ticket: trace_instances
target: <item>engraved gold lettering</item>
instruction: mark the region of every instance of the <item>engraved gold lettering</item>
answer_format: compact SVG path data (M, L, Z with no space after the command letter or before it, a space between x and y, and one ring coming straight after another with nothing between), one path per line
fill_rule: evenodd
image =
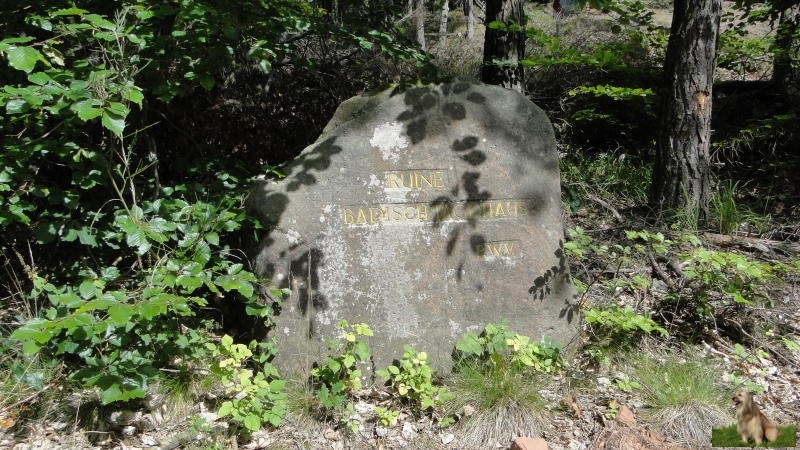
M388 215L388 209L370 207L369 209L370 223L379 223L385 220L386 215Z
M403 220L403 207L401 206L393 206L391 212L391 216L390 220L395 221L399 221Z
M428 187L437 188L444 188L443 175L443 171L432 171L427 173L419 173L419 178L418 182L422 181L417 185L420 187L426 187L422 185L424 184Z
M481 211L480 216L483 217L492 217L493 213L492 207L492 203L488 201L486 202L481 203L480 207Z
M531 214L529 204L527 200L504 199L502 200L472 200L448 202L436 202L432 204L420 202L407 203L377 204L359 207L342 207L340 215L343 224L350 226L354 225L375 224L386 222L438 222L488 219L497 220L507 220ZM403 174L390 177L392 184L407 186L418 184L437 186L440 180L433 175L425 176L410 174ZM500 254L514 253L514 246L507 246L499 250ZM487 247L484 252L488 255L497 253L494 248Z
M385 172L385 182L386 188L424 189L429 188L441 189L445 187L444 176L444 171L440 170L429 170L427 171L419 171Z
M434 170L433 175L432 187L439 188L444 188L444 176L443 171L435 171Z
M365 212L363 208L358 208L358 213L356 219L356 224L361 223L367 223L368 221Z
M419 205L418 208L418 216L420 221L428 221L428 211L429 209L427 205Z
M497 241L493 242L489 242L482 244L475 245L474 251L478 256L487 257L493 257L497 256L504 257L509 257L517 255L514 241Z
M403 179L402 174L390 173L386 173L386 182L387 188L400 188L404 187Z

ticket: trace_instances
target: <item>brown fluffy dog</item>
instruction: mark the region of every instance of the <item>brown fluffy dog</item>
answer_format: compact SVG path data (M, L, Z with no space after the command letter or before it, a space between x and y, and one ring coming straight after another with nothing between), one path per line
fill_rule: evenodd
M748 439L752 438L756 444L761 444L765 436L771 442L775 441L779 434L777 429L760 410L753 400L753 393L745 391L739 391L734 395L733 400L736 410L736 416L738 420L737 427L737 431L742 437L743 443L747 443Z

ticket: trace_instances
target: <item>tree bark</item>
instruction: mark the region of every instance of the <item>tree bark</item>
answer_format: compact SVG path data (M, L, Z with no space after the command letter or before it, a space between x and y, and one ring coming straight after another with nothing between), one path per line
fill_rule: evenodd
M443 0L440 14L439 33L439 43L443 44L446 40L447 34L447 29L449 10L449 0Z
M415 3L414 17L414 21L416 32L416 38L418 43L423 50L426 50L425 29L425 4L424 0L416 0Z
M474 37L474 19L473 4L473 0L464 0L464 6L463 4L464 12L467 21L466 26L467 30L466 35L467 40L472 40Z
M524 93L523 76L523 69L518 60L524 57L525 45L523 4L521 0L486 0L486 31L484 45L484 52L481 78L484 83L498 85ZM492 26L492 22L499 22L502 26L498 29Z
M773 62L773 75L772 79L776 86L781 92L786 93L788 88L798 80L795 59L798 55L798 50L796 44L796 38L800 24L800 4L795 1L776 1L774 7L779 9L779 24L775 38L775 50Z
M722 5L722 0L675 0L673 17L664 70L665 79L659 101L659 119L656 162L651 197L655 207L661 210L672 210L704 221L707 215L709 198L711 190L709 156L711 128L712 90Z

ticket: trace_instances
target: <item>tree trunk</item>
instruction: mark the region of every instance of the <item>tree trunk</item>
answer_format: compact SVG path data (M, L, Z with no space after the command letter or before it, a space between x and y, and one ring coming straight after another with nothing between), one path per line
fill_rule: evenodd
M673 17L664 70L665 79L659 101L659 121L657 141L657 153L651 197L656 208L670 210L702 221L706 219L710 190L710 174L709 157L713 78L716 61L722 0L675 0Z
M439 42L443 44L446 40L449 9L449 0L443 0L442 4L439 27Z
M484 52L481 78L484 83L498 85L524 93L523 78L523 70L519 60L524 57L525 44L523 7L522 0L486 0L486 31L484 45ZM491 25L494 23L500 23L500 28Z
M463 8L467 23L466 24L467 29L466 34L466 38L471 41L474 37L474 19L473 4L473 0L464 0Z
M775 50L773 64L773 75L772 79L779 91L786 93L788 88L797 81L796 66L795 59L798 55L798 51L796 45L796 38L800 24L800 5L793 1L775 2L774 7L779 8L780 13L779 24L775 39Z
M426 51L425 30L425 4L424 0L416 0L415 3L414 20L416 32L417 41L422 49Z

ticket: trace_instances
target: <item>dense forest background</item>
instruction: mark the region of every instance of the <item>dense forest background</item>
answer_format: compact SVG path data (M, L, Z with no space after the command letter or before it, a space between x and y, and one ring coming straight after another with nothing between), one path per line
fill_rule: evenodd
M343 323L346 339L303 385L308 392L300 407L291 405L292 380L283 380L271 365L270 317L283 294L251 273L247 252L258 240L262 227L242 211L242 200L256 176L281 177L281 166L314 141L341 102L355 95L388 86L409 86L467 76L521 91L546 111L553 122L562 159L562 187L569 251L587 322L576 362L564 362L553 347L525 342L501 325L466 340L461 355L484 378L498 376L496 354L510 359L504 374L514 377L593 366L607 367L617 353L653 339L673 347L720 341L724 350L761 348L765 357L796 368L800 339L796 313L797 242L800 238L799 78L800 2L612 0L590 2L293 0L145 0L81 1L38 0L0 5L0 126L4 148L0 154L0 300L0 384L0 426L12 441L27 439L39 424L71 420L69 428L106 443L116 443L124 426L109 419L108 411L150 411L153 396L185 395L231 421L232 429L220 432L190 413L199 432L252 443L256 430L276 430L292 410L314 410L314 418L346 430L358 385L355 362L369 357L362 343L369 329ZM469 422L448 408L441 381L413 350L385 379L398 402L379 406L377 422L390 428L400 414L441 424ZM679 104L673 81L703 73L711 83L689 104ZM708 68L680 60L679 36L687 48L710 47ZM696 105L710 105L696 122L698 133L676 130L674 117L690 116ZM702 188L670 174L669 164L697 157L700 165L686 165ZM669 152L669 144L699 137L683 157ZM719 29L694 32L686 24L719 22ZM221 386L211 399L194 391ZM763 305L786 307L771 317Z

